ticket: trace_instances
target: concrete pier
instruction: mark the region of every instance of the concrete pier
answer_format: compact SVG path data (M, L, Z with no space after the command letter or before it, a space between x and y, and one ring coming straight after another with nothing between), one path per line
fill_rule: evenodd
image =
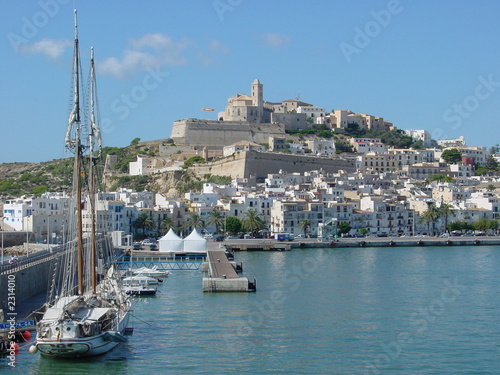
M247 292L256 291L255 278L253 282L248 280L248 278L239 276L236 270L234 263L229 261L224 250L219 248L207 251L208 277L203 277L202 284L203 292Z

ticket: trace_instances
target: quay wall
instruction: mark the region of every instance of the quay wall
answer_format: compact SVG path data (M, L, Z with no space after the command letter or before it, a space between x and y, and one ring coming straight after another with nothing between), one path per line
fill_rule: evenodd
M48 291L50 279L49 275L52 275L52 262L43 262L17 271L0 275L0 308L7 312L9 298L9 281L13 282L15 286L14 295L15 306L29 298L41 293Z
M12 266L6 265L0 266L0 309L7 310L8 306L9 288L9 280L15 281L15 292L14 290L15 303L18 304L40 293L48 292L54 271L54 263L63 253L63 245L52 249L53 253L49 253L45 251L32 254L27 258L21 259L16 265ZM99 242L98 246L102 248L105 253L109 252L111 244L111 240L107 237L98 240Z
M500 239L496 238L496 239L485 238L459 239L453 237L448 239L441 239L416 238L403 240L398 238L374 239L362 238L346 240L342 239L324 242L300 242L298 241L291 243L292 248L334 248L357 247L414 247L437 246L467 246L500 245Z

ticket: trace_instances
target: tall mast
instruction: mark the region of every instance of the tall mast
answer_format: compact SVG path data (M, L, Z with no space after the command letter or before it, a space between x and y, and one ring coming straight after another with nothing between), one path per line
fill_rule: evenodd
M80 139L81 131L80 106L79 51L77 21L77 12L75 9L74 14L74 48L73 71L73 107L69 116L65 141L67 149L75 153L74 174L74 181L76 185L76 191L77 237L77 266L78 294L83 296L84 290L83 255L83 231L82 198L82 164L83 146Z
M91 276L92 292L96 294L97 282L96 270L97 264L96 233L96 213L97 209L96 205L95 176L95 162L99 156L101 145L100 130L97 124L96 117L96 106L97 92L94 59L94 51L91 47L90 76L90 131L89 140L90 150L89 157L90 161L89 172L89 181L90 183L89 190L91 221ZM96 144L97 142L97 151L95 148ZM97 152L97 156L93 154Z

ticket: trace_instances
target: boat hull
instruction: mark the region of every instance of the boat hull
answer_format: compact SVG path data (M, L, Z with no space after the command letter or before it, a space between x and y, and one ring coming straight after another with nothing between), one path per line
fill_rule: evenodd
M105 332L91 337L79 338L62 338L58 340L54 339L41 339L37 337L36 347L42 356L55 358L88 357L101 355L110 351L122 342L127 340L116 340L112 338L109 338L109 332ZM125 329L127 328L129 317L127 313L118 325L116 332L119 332L121 337L125 338Z

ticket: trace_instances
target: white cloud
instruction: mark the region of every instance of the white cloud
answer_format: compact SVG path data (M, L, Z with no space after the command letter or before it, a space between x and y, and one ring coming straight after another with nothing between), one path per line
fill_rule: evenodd
M273 48L278 48L286 46L290 41L291 39L289 36L281 34L273 33L268 33L263 35L263 39L266 46Z
M191 44L188 40L173 41L172 38L164 34L158 33L154 34L148 34L136 39L129 40L130 47L124 51L122 58L111 57L98 64L98 68L101 74L105 74L112 75L119 78L123 78L127 76L146 69L146 67L151 67L167 65L180 65L184 64L188 61L183 55L184 50Z
M50 59L55 60L61 56L64 52L66 48L71 46L74 44L67 40L44 39L40 41L32 44L27 44L21 47L21 52L28 54L43 54L50 58Z

